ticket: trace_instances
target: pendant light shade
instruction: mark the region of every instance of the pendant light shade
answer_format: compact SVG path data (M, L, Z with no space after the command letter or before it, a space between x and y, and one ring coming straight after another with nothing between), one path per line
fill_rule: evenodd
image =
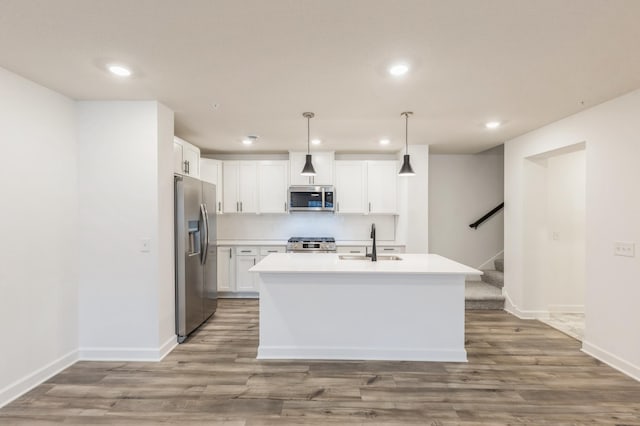
M315 176L316 174L315 170L312 163L312 155L307 153L305 162L301 175L306 176Z
M315 176L316 172L313 166L312 161L312 156L310 153L310 119L314 117L315 114L312 112L304 112L303 117L307 118L308 126L308 152L306 155L305 164L302 171L301 170L301 175L306 176Z
M405 137L406 149L404 157L402 166L399 172L399 176L411 176L416 175L412 168L410 162L410 156L408 153L408 117L414 113L412 112L402 112L401 115L405 117Z

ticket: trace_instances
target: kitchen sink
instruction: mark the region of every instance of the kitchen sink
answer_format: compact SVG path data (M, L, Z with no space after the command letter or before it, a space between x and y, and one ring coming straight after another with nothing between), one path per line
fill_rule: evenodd
M342 260L358 260L371 261L371 257L368 257L360 255L339 255L339 259ZM397 261L402 260L402 258L398 256L392 255L378 255L377 257L377 261L392 260Z

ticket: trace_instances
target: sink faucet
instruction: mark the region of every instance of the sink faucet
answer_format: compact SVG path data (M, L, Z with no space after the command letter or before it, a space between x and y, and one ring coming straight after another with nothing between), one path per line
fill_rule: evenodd
M371 233L370 238L374 239L373 240L372 250L371 254L366 256L370 256L373 262L376 262L377 260L376 238L376 236L375 223L374 222L371 226Z

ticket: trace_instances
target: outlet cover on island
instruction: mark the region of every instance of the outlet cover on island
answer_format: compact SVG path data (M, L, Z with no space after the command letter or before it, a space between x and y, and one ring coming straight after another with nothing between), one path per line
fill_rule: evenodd
M616 256L635 257L635 243L629 242L614 242L614 255Z

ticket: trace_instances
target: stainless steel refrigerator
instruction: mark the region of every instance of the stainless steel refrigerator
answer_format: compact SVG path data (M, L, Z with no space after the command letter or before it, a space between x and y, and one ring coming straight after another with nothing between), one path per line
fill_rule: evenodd
M174 175L175 223L175 258L176 310L176 332L179 344L185 341L188 335L197 328L213 314L217 307L217 270L216 221L216 186L191 177Z

